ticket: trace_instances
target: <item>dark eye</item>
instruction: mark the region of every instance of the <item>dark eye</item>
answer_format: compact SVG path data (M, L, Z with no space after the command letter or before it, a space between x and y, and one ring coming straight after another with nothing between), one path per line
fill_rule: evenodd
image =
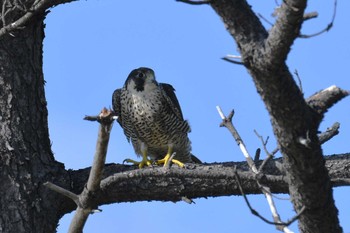
M143 78L144 77L144 73L140 72L142 73L138 73L137 77L139 78Z

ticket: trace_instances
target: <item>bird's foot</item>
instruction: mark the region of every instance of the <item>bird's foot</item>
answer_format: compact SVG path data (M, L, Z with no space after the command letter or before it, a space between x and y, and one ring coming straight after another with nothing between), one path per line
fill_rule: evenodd
M145 166L150 166L152 165L152 161L147 158L143 158L140 162L130 159L126 159L122 162L125 163L132 163L134 165L138 165L138 166L140 169L144 167Z
M168 164L171 162L178 165L178 166L182 168L186 165L178 160L173 159L170 161L170 159L172 155L168 153L167 154L163 159L161 159L156 161L157 166L158 165L165 164L162 166L166 167L170 165Z

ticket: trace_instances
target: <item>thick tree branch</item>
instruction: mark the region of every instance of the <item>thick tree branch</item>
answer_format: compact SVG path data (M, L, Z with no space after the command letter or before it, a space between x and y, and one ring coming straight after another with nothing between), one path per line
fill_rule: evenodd
M216 0L209 3L222 19L228 32L235 38L237 44L242 56L242 62L249 68L254 61L251 60L254 59L253 54L256 54L260 49L268 35L267 31L265 29L259 20L252 10L250 5L244 0L230 1L220 0Z
M234 195L241 195L234 176L235 166L242 182L242 187L246 194L262 194L253 174L249 170L249 165L245 162L227 162L225 163L217 163L198 165L193 165L191 168L183 169L173 166L170 170L164 171L163 167L158 167L139 169L134 166L115 164L107 164L104 169L104 172L101 184L101 190L94 195L97 205L114 203L156 200L178 202L183 196L193 199L203 197L214 197ZM350 171L350 154L339 154L325 157L326 161L326 165L334 187L349 185ZM280 164L284 163L281 158L269 160L264 167L264 175L261 179L260 182L269 186L272 193L288 193L288 185L285 178L285 171L280 169ZM86 168L80 170L70 171L71 180L66 181L68 187L73 184L70 191L74 193L81 193L85 186L90 172L90 168ZM76 207L73 202L67 200L62 206L62 214L74 210ZM260 166L263 161L259 161L255 165Z
M336 103L342 99L350 94L349 91L344 90L334 85L325 89L314 94L306 100L307 104L318 113L321 115L328 111L329 107L330 108Z
M283 64L285 61L292 45L294 41L299 35L301 26L303 21L304 13L306 6L306 0L284 0L281 5L279 11L278 17L275 24L271 29L268 37L265 44L264 53L266 53L265 58L270 59L265 61L266 63L271 64L276 63Z
M294 80L285 62L291 46L299 35L307 0L285 0L282 4L277 21L268 35L252 10L244 0L231 1L217 0L210 4L222 18L230 33L236 41L242 56L242 60L252 77L258 92L262 98L270 115L273 128L281 152L284 158L284 167L294 208L299 210L306 205L305 213L300 217L299 226L301 232L341 232L337 211L334 202L330 180L324 165L323 155L317 134L319 125L323 117L313 110L305 101L303 95Z

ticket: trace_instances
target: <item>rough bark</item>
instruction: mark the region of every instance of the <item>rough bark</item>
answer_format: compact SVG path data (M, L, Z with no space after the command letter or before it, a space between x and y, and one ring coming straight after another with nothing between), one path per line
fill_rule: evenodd
M261 190L258 185L246 162L227 162L225 163L218 163L198 165L193 166L187 169L182 169L175 167L168 171L164 171L163 167L147 168L140 170L134 166L130 166L117 164L110 164L106 165L101 186L101 190L95 194L95 201L97 205L125 202L148 201L169 201L176 202L181 200L185 196L189 198L212 197L235 195L241 195L240 191L237 185L233 171L236 168L241 179L244 192L247 194L261 194ZM289 193L287 181L282 166L283 159L279 158L268 161L264 168L264 176L260 177L259 181L268 185L273 193ZM329 171L330 176L334 187L339 186L350 185L350 154L326 156L326 167ZM70 171L70 182L72 185L70 191L77 193L81 193L86 183L91 168L86 168L80 170ZM74 210L76 207L73 202L66 201L61 205L65 213ZM263 162L259 161L257 167Z
M317 136L318 125L326 109L320 107L321 111L313 107L318 104L312 98L310 104L306 103L285 63L291 45L299 33L306 1L296 0L284 1L280 12L284 12L268 34L245 0L212 0L211 5L222 18L230 34L235 38L242 56L242 61L252 76L257 88L271 116L271 120L283 157L284 169L280 170L281 160L272 160L265 168L266 175L259 178L261 182L267 182L273 193L290 193L296 210L305 205L307 209L300 219L300 232L341 232L332 194L332 186L348 185L350 161L349 155L345 155L327 158L326 167ZM49 181L77 193L81 192L87 180L89 168L76 171L66 171L63 165L55 161L51 151L48 130L47 113L42 66L43 19L45 8L72 0L41 1L42 5L32 8L33 0L24 1L26 8L35 10L26 12L17 7L6 15L7 24L2 25L0 41L0 203L0 232L54 232L60 217L76 208L74 202L44 187L43 183ZM95 193L94 199L97 205L120 202L152 200L171 201L179 201L184 196L191 198L230 195L240 195L233 173L233 166L237 166L244 190L248 194L260 193L254 178L247 168L246 162L204 165L180 171L176 168L166 171L161 168L137 170L129 166L109 165L105 168L105 178L101 184L101 190ZM17 21L25 28L12 27L9 23ZM7 4L18 4L18 1L7 1ZM4 3L0 7L12 8Z
M0 150L0 232L54 232L60 217L58 214L62 198L54 193L50 193L41 184L46 180L61 183L57 181L58 176L62 180L64 167L55 161L51 151L48 130L46 102L44 92L44 82L42 68L42 43L44 36L43 14L38 19L27 25L25 29L13 32L12 35L6 35L0 39ZM61 175L57 176L59 171Z
M299 34L303 19L304 10L306 6L306 0L295 0L283 1L278 18L268 34L245 0L218 0L211 2L211 6L222 18L228 30L237 43L242 56L242 60L252 77L258 92L262 98L270 115L274 132L284 159L284 166L289 187L289 191L294 207L298 211L305 205L306 210L299 219L299 228L301 232L342 232L338 218L338 211L334 204L332 189L324 161L320 144L318 140L317 133L322 116L307 105L285 62L291 46Z

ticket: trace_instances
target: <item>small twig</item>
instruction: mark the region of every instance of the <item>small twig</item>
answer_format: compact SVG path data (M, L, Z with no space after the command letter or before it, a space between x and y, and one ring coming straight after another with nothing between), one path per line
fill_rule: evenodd
M316 33L308 35L301 34L300 33L299 38L309 38L317 36L325 32L328 32L333 26L335 20L337 7L337 0L334 0L334 5L332 18L330 23L322 30Z
M0 37L12 31L20 28L21 27L25 26L25 25L35 14L39 12L43 12L46 8L47 9L50 2L50 0L43 0L36 4L35 5L33 4L32 6L24 15L14 22L8 24L4 24L3 26L0 30ZM5 20L3 14L3 24Z
M259 148L258 148L255 153L254 160L254 162L256 162L260 160L261 149Z
M181 200L189 204L195 204L195 202L191 199L185 196L184 196L180 198L183 199Z
M57 6L57 1L47 0L36 0L33 4L26 12L24 15L12 23L5 24L4 23L2 28L0 28L0 37L3 36L8 33L9 34L13 36L14 35L10 33L15 30L21 29L37 14L46 12L45 11L45 10L55 5L56 4ZM75 0L63 0L59 3L65 3L70 2ZM2 18L3 24L4 22L4 14L2 14Z
M271 221L262 216L261 214L252 207L246 195L243 190L241 183L240 178L236 170L235 171L235 177L240 191L246 203L252 214L258 217L265 222L269 224L274 225L278 227L279 230L285 231L287 230L283 229L284 227L288 226L299 218L301 214L305 211L305 206L303 206L301 210L290 220L289 220L286 222L281 222L281 221L274 218L274 221ZM282 228L280 228L277 226L282 226Z
M6 18L5 20L6 13L6 7L8 0L4 0L2 6L2 11L1 15L2 21L3 26L7 25L6 24Z
M339 122L335 122L333 125L324 132L318 135L319 140L320 144L322 144L326 142L338 134L339 134L340 123Z
M303 19L305 21L315 18L319 17L318 16L318 12L312 12L304 14Z
M97 121L102 124L107 124L107 125L112 123L113 121L118 119L118 115L117 117L114 112L104 107L99 115L93 116L86 116L83 118L84 120L93 121Z
M297 70L295 70L294 73L296 76L298 80L298 85L301 92L303 93L303 91L302 82Z
M231 63L240 65L244 65L244 63L240 61L233 60L233 59L237 59L241 60L241 56L235 55L226 55L226 56L222 58L222 59Z
M265 141L264 139L255 129L254 131L257 136L261 141L263 145L264 150L267 156L267 158L263 161L258 170L259 173L261 173L264 167L270 159L274 157L275 153L277 153L278 150L275 149L272 153L269 152L266 146L267 146L268 141L269 137L265 138L267 139Z
M198 1L184 0L176 0L177 2L181 2L186 3L192 5L199 5L210 4L211 1L209 0Z
M54 191L59 193L69 198L75 202L78 207L80 204L79 200L79 196L71 192L70 191L56 185L50 182L45 182L43 185Z
M258 16L271 26L273 26L273 23L266 19L262 14L258 13L257 14Z
M240 148L251 170L256 174L258 173L258 171L253 161L248 152L244 143L235 127L234 127L232 123L232 119L234 114L234 110L233 109L227 117L226 118L219 106L216 106L217 110L218 111L221 118L223 120L221 124L220 123L220 127L226 127L230 132L234 138L236 142Z
M244 145L243 141L239 135L238 132L233 125L232 120L234 113L233 109L227 117L226 118L219 106L216 106L217 110L222 120L221 127L224 126L230 131L235 140L239 146L244 156L245 157L249 167L251 170L255 175L259 175L259 172L255 165L255 164L248 152L245 145ZM266 191L267 187L263 185L261 190L265 196L268 202L274 221L275 225L276 223L280 223L283 221L281 221L277 210L273 200L272 195L268 192ZM285 225L283 228L284 233L285 232L290 232L290 231ZM251 209L252 211L252 209L249 203L250 210ZM254 210L256 213L260 215L259 213L258 213ZM245 196L246 202L247 200ZM243 191L242 189L241 192Z

